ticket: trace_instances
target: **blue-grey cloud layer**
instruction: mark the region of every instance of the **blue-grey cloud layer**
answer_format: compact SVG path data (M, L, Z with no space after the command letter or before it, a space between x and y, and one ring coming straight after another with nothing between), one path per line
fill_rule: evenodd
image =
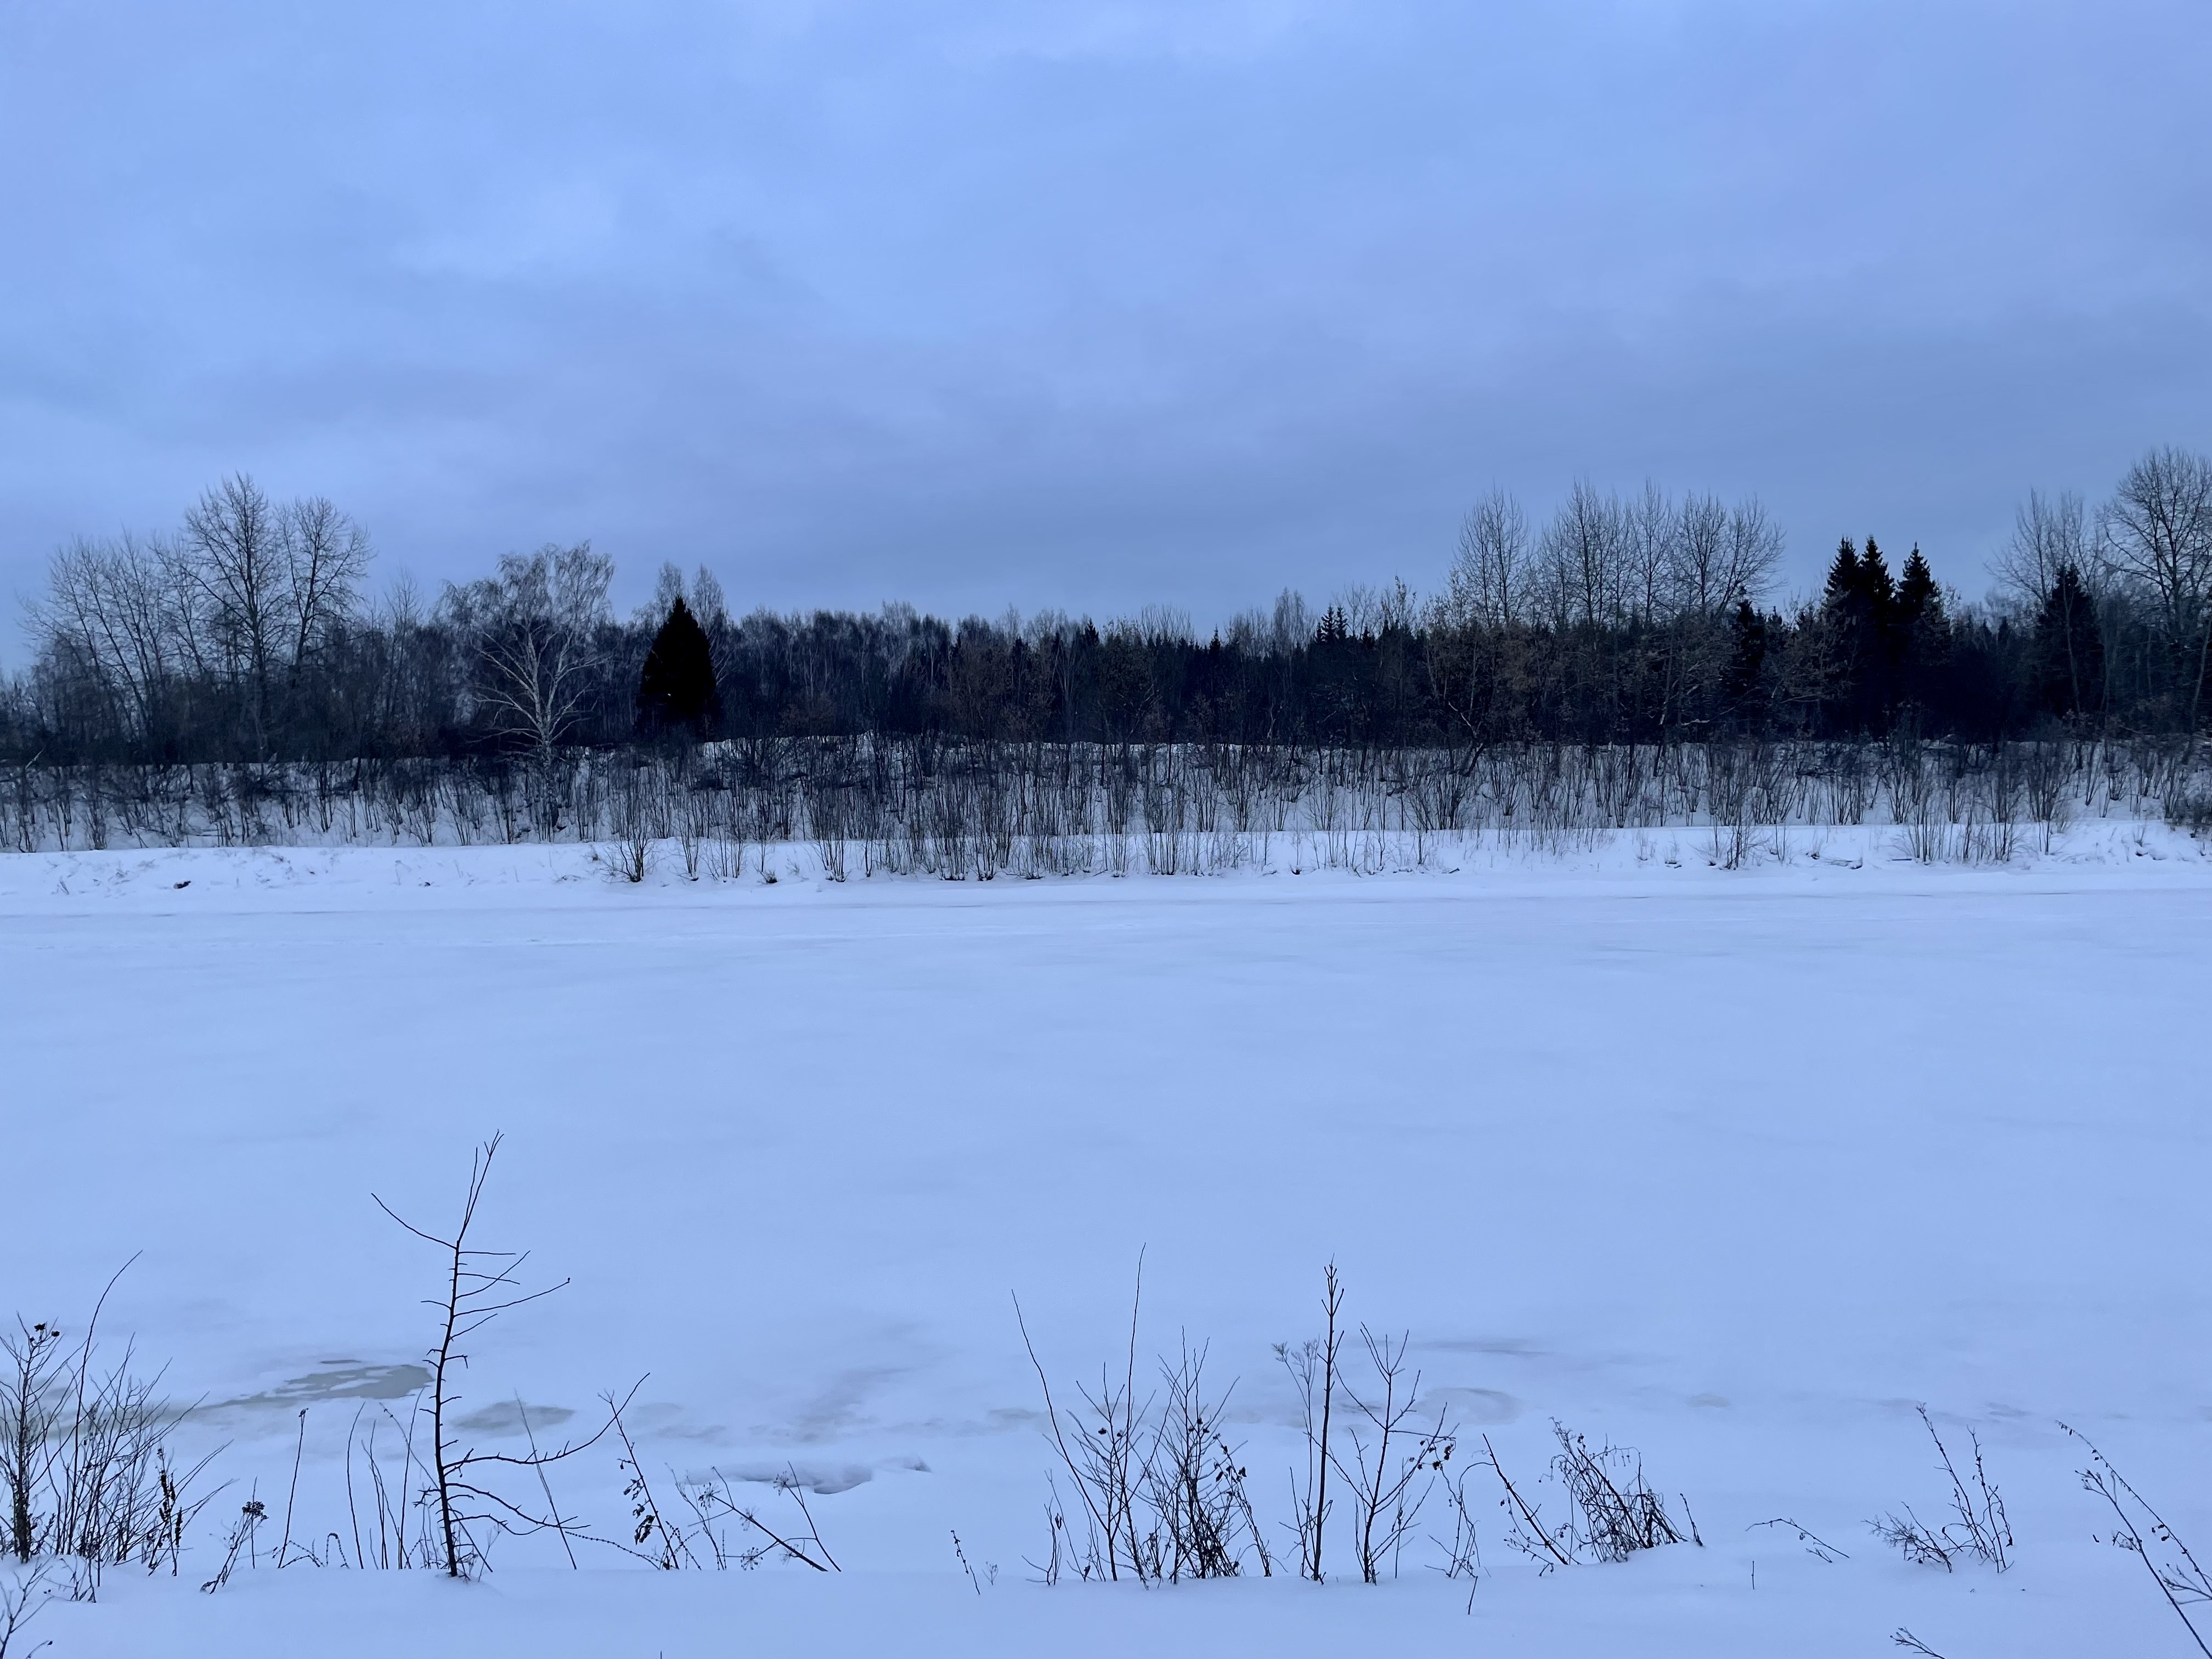
M278 492L328 492L368 520L386 559L429 580L477 568L502 549L589 535L640 581L662 556L718 566L734 600L1128 608L1158 599L1213 615L1280 585L1437 574L1466 498L1496 480L1543 502L1576 477L1761 492L1790 526L1799 580L1842 531L1919 541L1967 584L2029 483L2098 488L2150 442L2212 446L2212 20L2198 0L2167 5L1243 3L910 3L173 5L0 1L0 581L23 589L63 534L168 522L204 481L242 466Z

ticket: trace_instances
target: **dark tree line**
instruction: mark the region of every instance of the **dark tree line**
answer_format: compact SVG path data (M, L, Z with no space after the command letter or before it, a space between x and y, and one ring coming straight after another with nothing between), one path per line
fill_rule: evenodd
M1059 615L949 621L892 605L878 612L730 616L714 578L663 568L654 600L626 622L608 605L612 563L584 544L505 557L489 577L448 586L428 604L404 585L370 604L367 535L328 501L272 501L242 476L210 489L170 535L74 543L54 556L46 592L30 610L33 665L0 688L0 752L14 762L198 762L509 756L726 738L932 734L992 741L1474 749L1505 743L1661 744L1745 737L1874 739L1895 732L1985 744L2063 726L2087 735L2197 734L2212 662L2212 459L2168 448L2139 461L2103 505L2031 495L1989 601L1971 604L1942 586L1917 546L1895 573L1874 538L1841 544L1817 598L1778 606L1770 593L1783 540L1759 506L1646 490L1626 500L1583 486L1539 529L1509 496L1493 493L1468 514L1445 591L1422 601L1404 587L1352 590L1316 614L1293 592L1203 636L1171 612L1101 625Z

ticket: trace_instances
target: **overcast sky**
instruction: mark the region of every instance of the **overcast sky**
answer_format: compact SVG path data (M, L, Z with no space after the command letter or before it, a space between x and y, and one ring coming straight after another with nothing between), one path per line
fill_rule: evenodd
M1923 544L1942 576L1971 590L2030 484L2099 491L2152 443L2212 448L2212 5L2175 3L1501 4L1243 0L515 4L0 0L0 598L31 589L62 537L169 525L207 482L242 468L276 494L328 494L370 527L385 576L404 567L428 586L545 541L589 538L619 561L627 605L664 557L716 568L736 609L908 600L950 611L1182 605L1205 623L1293 584L1320 598L1352 580L1438 581L1466 503L1496 482L1544 510L1576 479L1760 494L1790 532L1791 583L1808 586L1840 533Z

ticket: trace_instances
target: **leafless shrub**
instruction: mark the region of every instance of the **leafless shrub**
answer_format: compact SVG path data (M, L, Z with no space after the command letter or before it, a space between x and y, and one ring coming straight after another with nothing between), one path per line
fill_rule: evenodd
M738 1501L728 1476L719 1470L678 1483L678 1491L693 1514L695 1535L710 1553L717 1567L751 1570L769 1561L788 1561L826 1574L842 1571L825 1543L806 1498L806 1486L793 1467L788 1467L768 1483L796 1512L796 1522L770 1523L754 1505ZM741 1529L733 1542L727 1528L732 1522ZM686 1545L684 1553L696 1563L698 1555Z
M2212 1646L2190 1610L2212 1602L2212 1579L2185 1543L2154 1507L2133 1487L2095 1444L2069 1425L2060 1425L2086 1449L2091 1466L2079 1473L2084 1488L2102 1498L2112 1511L2116 1523L2106 1541L2138 1556L2169 1607L2180 1620L2201 1653L2212 1659Z
M1790 1530L1809 1553L1825 1563L1832 1564L1837 1561L1850 1559L1848 1553L1827 1542L1794 1520L1787 1517L1778 1517L1753 1524L1747 1530L1771 1528Z
M1048 1437L1079 1494L1087 1526L1075 1563L1081 1577L1118 1580L1126 1575L1142 1582L1162 1577L1161 1545L1154 1528L1139 1533L1141 1504L1151 1480L1146 1460L1150 1401L1139 1405L1134 1383L1142 1267L1140 1256L1122 1379L1116 1384L1109 1368L1103 1366L1098 1390L1077 1389L1083 1408L1061 1412L1015 1298L1016 1317L1046 1403Z
M672 1524L665 1518L622 1415L623 1404L611 1395L605 1396L611 1423L623 1451L618 1467L624 1478L623 1495L629 1504L632 1523L629 1542L617 1547L665 1571L700 1565L681 1524Z
M840 884L847 880L850 835L848 792L834 757L827 768L806 777L804 797L807 823L824 878Z
M103 1568L135 1560L151 1571L175 1568L185 1528L214 1494L194 1495L194 1487L217 1454L213 1450L189 1467L178 1463L169 1443L191 1409L167 1405L158 1394L161 1375L137 1376L130 1344L112 1368L100 1365L99 1318L116 1280L110 1279L79 1340L70 1343L55 1323L17 1322L16 1331L0 1334L7 1366L0 1376L0 1474L8 1500L6 1551L23 1562L42 1555L71 1558L76 1564L73 1592L82 1599L95 1599Z
M742 797L735 790L716 782L694 791L693 800L707 809L707 837L704 859L708 873L716 880L737 880L744 876L746 864L747 817Z
M998 1569L995 1564L986 1562L984 1574L979 1577L973 1565L969 1561L957 1530L951 1530L951 1534L957 1559L977 1595L981 1596L987 1582L995 1586Z
M1923 803L1902 822L1901 837L1907 854L1916 863L1932 864L1945 861L1953 846L1949 823L1933 806Z
M1448 1579L1465 1580L1468 1586L1468 1611L1472 1612L1474 1598L1484 1572L1474 1510L1465 1486L1470 1471L1464 1468L1455 1477L1444 1481L1447 1505L1453 1518L1453 1534L1449 1541L1431 1535L1431 1540L1443 1550L1446 1562L1441 1570Z
M2212 790L2198 788L2175 792L2166 808L2166 823L2195 836L2202 838L2212 827Z
M611 805L614 838L609 851L610 866L621 879L634 884L641 883L651 868L657 843L666 830L665 793L658 767L642 762L619 768L612 781Z
M691 779L681 787L676 806L674 828L687 878L696 880L699 877L703 854L715 830L715 795L720 793L707 780Z
M1176 1359L1159 1361L1161 1389L1139 1398L1135 1382L1142 1257L1120 1378L1103 1366L1097 1390L1079 1387L1079 1408L1061 1409L1015 1302L1018 1322L1047 1404L1048 1438L1079 1498L1081 1535L1072 1529L1054 1481L1047 1507L1050 1554L1037 1568L1046 1583L1056 1583L1064 1570L1082 1577L1157 1583L1238 1576L1249 1548L1269 1577L1273 1565L1246 1490L1248 1471L1221 1426L1232 1384L1210 1398L1205 1379L1206 1346L1182 1340Z
M1244 1539L1256 1553L1263 1576L1272 1576L1272 1558L1255 1516L1245 1484L1249 1473L1221 1427L1233 1384L1209 1401L1202 1377L1208 1348L1203 1344L1194 1349L1185 1337L1176 1363L1160 1362L1164 1395L1155 1424L1144 1498L1161 1522L1167 1541L1166 1577L1170 1580L1236 1577L1242 1570Z
M64 1358L61 1331L45 1321L29 1325L18 1317L16 1333L0 1335L0 1349L7 1357L6 1394L0 1401L0 1420L4 1420L5 1443L0 1445L0 1477L5 1477L9 1508L9 1551L26 1562L40 1552L43 1529L36 1506L51 1464L53 1419L58 1407L52 1395Z
M1896 1549L1910 1564L1941 1566L1946 1572L1953 1571L1958 1551L1943 1534L1942 1528L1923 1524L1907 1505L1901 1513L1889 1512L1868 1524L1879 1540L1887 1547Z
M951 880L1089 873L1213 874L1265 856L1269 836L1288 833L1296 867L1422 868L1435 861L1437 837L1481 838L1554 856L1586 848L1614 831L1673 827L1705 830L1717 866L1786 855L1790 825L1888 819L1902 854L1928 861L2002 861L2012 855L2021 823L2033 823L2049 851L2080 787L2083 805L2189 826L2193 803L2212 797L2212 754L2202 743L2089 741L2045 731L2022 742L1972 744L1899 735L1878 744L1740 739L1668 744L1497 741L1477 749L1010 741L928 733L739 739L684 751L538 745L517 757L95 766L10 762L0 781L0 836L21 850L107 845L257 844L301 836L350 843L539 839L616 843L602 857L618 872L639 869L672 836L690 873L735 874L743 843L809 840L830 875L927 874Z
M249 1565L258 1565L258 1532L266 1518L265 1506L256 1498L251 1498L243 1504L227 1536L224 1557L216 1574L199 1586L203 1592L211 1593L228 1585L242 1554L250 1555Z
M1646 1485L1640 1456L1632 1450L1603 1443L1594 1450L1584 1437L1555 1422L1553 1426L1561 1450L1553 1465L1580 1520L1579 1546L1600 1561L1624 1561L1637 1551L1692 1540L1694 1527L1686 1534L1668 1513L1660 1496Z
M1057 1585L1065 1571L1073 1568L1080 1572L1085 1565L1085 1559L1075 1551L1055 1478L1048 1477L1048 1493L1044 1507L1048 1534L1048 1548L1046 1561L1028 1563L1038 1574L1038 1581L1049 1588Z
M2002 1497L1988 1478L1978 1434L1970 1428L1971 1480L1962 1475L1924 1404L1917 1411L1938 1452L1940 1465L1950 1488L1948 1497L1954 1519L1933 1527L1922 1522L1908 1504L1899 1513L1888 1513L1869 1523L1877 1538L1912 1562L1952 1569L1959 1559L1978 1560L2002 1572L2008 1569L2013 1540Z
M423 1415L420 1392L411 1397L404 1423L380 1401L362 1433L367 1402L358 1408L349 1429L344 1461L346 1492L353 1540L352 1566L380 1570L435 1569L440 1564L428 1524L429 1507L422 1496L434 1489L434 1477L417 1452L416 1431ZM365 1500L372 1511L371 1528L364 1532L361 1511ZM389 1429L390 1451L380 1445L380 1434ZM410 1516L416 1518L413 1537L410 1536ZM357 1448L362 1474L356 1480Z
M1552 1429L1561 1450L1551 1460L1551 1476L1559 1483L1568 1500L1566 1516L1557 1522L1546 1522L1532 1493L1526 1493L1508 1477L1486 1436L1486 1463L1497 1475L1505 1493L1500 1503L1509 1516L1508 1545L1536 1561L1543 1571L1589 1562L1618 1563L1643 1550L1684 1542L1703 1544L1685 1501L1683 1520L1678 1522L1645 1479L1639 1454L1604 1441L1595 1447L1555 1419Z
M41 1611L52 1592L46 1586L51 1565L40 1561L21 1572L0 1568L0 1659L7 1659L11 1651L18 1651L18 1659L27 1659L52 1644L41 1642L27 1650L17 1650L15 1644L27 1626Z

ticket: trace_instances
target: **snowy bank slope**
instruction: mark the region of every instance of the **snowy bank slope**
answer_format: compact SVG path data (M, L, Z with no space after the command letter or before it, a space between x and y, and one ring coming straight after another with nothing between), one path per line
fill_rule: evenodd
M229 1478L281 1496L307 1407L297 1534L347 1530L340 1453L362 1400L403 1394L425 1340L433 1261L369 1200L434 1222L453 1210L472 1142L507 1133L483 1225L568 1289L487 1332L465 1386L490 1444L518 1393L549 1423L649 1372L634 1416L655 1470L797 1471L847 1572L653 1576L603 1550L572 1575L537 1544L501 1546L487 1583L264 1566L203 1597L212 1530L172 1583L111 1572L99 1607L52 1606L33 1629L59 1656L151 1653L1344 1652L1875 1654L1900 1624L1948 1656L2193 1651L2076 1479L2060 1418L2090 1431L2186 1530L2212 1540L2212 1400L2202 1243L2212 869L2188 841L2156 833L2013 869L1968 872L1897 862L1883 831L1844 832L1741 872L1708 869L1692 833L1564 864L1470 854L1455 873L1017 884L816 883L796 851L777 885L614 884L581 848L96 854L0 860L0 964L9 1146L7 1299L27 1316L77 1317L134 1249L105 1316L197 1398ZM1117 1351L1139 1249L1146 1249L1146 1347L1211 1338L1265 1517L1285 1522L1293 1405L1270 1345L1314 1334L1320 1265L1340 1263L1354 1319L1409 1331L1428 1386L1513 1469L1541 1474L1553 1418L1638 1448L1656 1485L1686 1496L1705 1542L1539 1577L1483 1495L1485 1577L1474 1599L1433 1571L1427 1516L1395 1585L1032 1586L1049 1461L1009 1291L1056 1376L1073 1381ZM1941 1507L1915 1401L1979 1430L2014 1516L2019 1565L1947 1574L1884 1556L1863 1523L1880 1510ZM611 1534L627 1519L611 1455L563 1468L562 1501ZM1760 1521L1786 1514L1850 1553L1826 1565ZM999 1577L975 1595L952 1555L951 1531Z

